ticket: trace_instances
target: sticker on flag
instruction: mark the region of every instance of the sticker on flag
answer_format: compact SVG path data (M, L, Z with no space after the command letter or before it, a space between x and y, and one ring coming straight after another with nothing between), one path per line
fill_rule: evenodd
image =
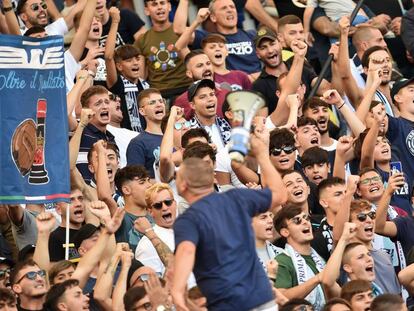
M70 193L68 133L64 63L63 37L53 36L39 39L19 36L0 35L0 119L1 123L0 142L0 204L23 203L44 203L62 201L69 201Z

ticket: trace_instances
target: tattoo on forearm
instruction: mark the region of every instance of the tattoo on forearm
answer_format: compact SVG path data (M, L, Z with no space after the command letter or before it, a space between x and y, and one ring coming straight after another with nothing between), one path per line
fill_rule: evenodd
M159 256L162 262L167 269L168 265L168 260L169 256L173 254L172 252L166 244L161 240L157 237L155 237L150 240L151 241Z

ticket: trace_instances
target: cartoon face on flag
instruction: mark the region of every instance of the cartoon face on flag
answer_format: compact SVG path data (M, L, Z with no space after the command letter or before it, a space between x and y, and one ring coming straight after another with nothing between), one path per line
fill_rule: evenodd
M0 35L0 116L2 130L0 134L0 204L17 203L42 203L68 200L70 191L69 176L68 134L66 103L63 38L56 36L39 39L15 36Z

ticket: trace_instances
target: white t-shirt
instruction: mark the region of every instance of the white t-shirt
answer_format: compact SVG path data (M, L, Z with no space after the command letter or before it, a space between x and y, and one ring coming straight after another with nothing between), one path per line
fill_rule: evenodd
M64 36L69 31L66 23L63 17L61 17L52 23L48 24L45 28L46 32L48 36L57 35ZM28 29L25 25L21 30L22 36Z
M126 166L127 164L126 156L126 152L129 142L140 133L124 128L119 128L109 125L107 125L107 130L114 135L115 139L115 141L119 149L120 157L120 167L122 168Z
M215 171L219 172L230 173L231 180L231 184L235 187L240 188L245 188L245 185L239 180L237 176L232 169L231 164L231 160L228 152L228 148L226 145L226 147L218 151L216 155L216 166Z
M64 54L65 68L66 91L66 94L70 92L74 85L74 80L76 76L76 74L81 68L81 64L76 61L70 51L71 50L67 50Z

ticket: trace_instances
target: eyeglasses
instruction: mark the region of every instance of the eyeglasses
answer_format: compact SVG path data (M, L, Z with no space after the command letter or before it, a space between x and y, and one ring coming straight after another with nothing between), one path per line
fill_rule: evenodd
M360 180L360 185L366 185L371 183L372 182L376 182L381 181L381 177L379 176L375 176L371 178L366 178L362 180Z
M187 121L183 122L177 122L174 124L174 128L177 130L181 130L182 128L186 129L190 128L191 124L191 122L190 121Z
M10 273L11 270L9 269L3 269L5 270L0 270L0 279L4 279L7 273L8 274L10 275Z
M295 306L294 311L312 311L314 310L312 306L306 305L301 305L296 307Z
M368 215L373 221L376 217L376 213L375 211L371 211L367 213L363 213L363 212L357 214L357 218L360 222L364 222L367 218Z
M141 281L145 282L149 280L149 276L151 275L148 274L143 274L138 277ZM155 272L158 278L161 278L162 277L162 273L158 272Z
M281 148L273 148L270 152L271 155L275 156L279 156L283 150L286 153L284 154L289 154L293 153L296 149L296 147L292 146L285 146Z
M158 103L161 104L165 104L166 102L167 101L163 98L160 99L147 101L149 102L147 103L150 105L154 105Z
M304 215L299 215L292 218L291 217L291 221L296 225L300 225L301 224L303 220L308 221L310 221L310 216L307 214L302 214Z
M35 11L35 12L39 10L40 8L40 7L45 10L47 10L48 7L46 2L42 2L41 4L35 3L30 6L31 10Z
M167 200L163 200L163 201L152 204L152 207L158 210L162 209L163 205L164 204L169 207L170 206L173 204L174 200L172 199L165 199Z
M35 280L37 276L38 275L43 278L46 276L46 271L44 270L40 270L38 271L32 271L28 272L21 277L16 283L16 284L20 282L25 278L29 279L30 280Z

